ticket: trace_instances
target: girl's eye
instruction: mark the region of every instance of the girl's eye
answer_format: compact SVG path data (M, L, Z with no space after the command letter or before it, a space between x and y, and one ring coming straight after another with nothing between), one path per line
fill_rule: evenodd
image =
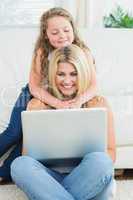
M64 32L69 32L69 29L65 29Z
M52 35L57 35L59 33L57 32L52 32Z

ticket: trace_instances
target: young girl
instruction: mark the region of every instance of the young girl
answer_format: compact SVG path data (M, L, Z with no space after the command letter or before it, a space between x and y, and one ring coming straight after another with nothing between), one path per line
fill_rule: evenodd
M21 155L22 128L21 125L21 112L26 109L27 104L33 96L37 98L46 104L50 105L51 107L58 108L66 108L70 107L73 108L80 107L84 103L90 99L95 95L97 91L96 80L95 68L93 63L93 59L88 48L84 43L79 37L77 33L76 28L74 24L73 19L69 12L62 8L52 8L44 13L41 18L40 33L37 41L35 47L31 69L30 75L29 86L27 85L22 91L13 109L10 120L8 128L4 132L0 134L0 156L2 156L9 148L15 144L16 146L0 168L0 174L1 180L10 180L10 164L17 156ZM91 87L87 88L85 92L81 94L72 100L67 100L61 101L63 100L58 99L50 94L47 89L47 74L49 62L51 56L51 52L55 49L70 45L73 43L82 48L88 60L88 62L91 66L92 73L91 78Z
M39 162L32 158L27 156L23 156L16 158L13 162L11 166L11 171L12 177L15 182L27 195L30 200L36 199L39 200L51 200L55 199L62 200L107 200L112 199L113 167L113 161L115 161L115 145L113 119L112 112L105 98L100 96L95 96L84 104L81 105L82 109L87 107L91 108L100 107L104 107L107 112L107 153L103 152L86 152L82 160L74 167L73 162L69 163L69 166L64 163L65 169L60 171L61 164L56 164L56 170L51 168L52 167L47 166L47 161ZM50 93L59 99L64 100L68 99L72 99L79 95L83 93L90 87L91 83L91 65L88 66L86 58L82 49L75 45L70 45L60 49L56 49L53 53L49 64L48 77L49 82L48 83ZM52 109L50 105L45 104L37 99L33 98L28 104L28 110L47 109ZM66 167L70 167L74 169L68 173L66 173ZM45 137L45 128L44 130L44 139ZM67 143L69 148L70 143ZM63 135L68 134L64 132ZM64 161L62 158L62 163ZM55 109L52 110L55 112ZM58 158L58 155L55 156ZM54 162L53 165L54 168Z

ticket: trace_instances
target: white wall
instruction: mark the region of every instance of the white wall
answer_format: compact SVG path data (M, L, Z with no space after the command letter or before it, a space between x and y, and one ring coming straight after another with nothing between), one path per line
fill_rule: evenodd
M129 29L96 29L91 30L85 29L87 30L82 31L82 37L87 42L85 43L89 46L96 61L96 67L99 85L103 94L108 95L128 95L129 93L133 95L133 58L132 54L133 50L133 42L132 38L133 36L133 31Z
M66 9L73 15L74 19L76 19L76 11L77 7L76 6L76 1L78 0L55 0L58 4L58 6L60 6Z

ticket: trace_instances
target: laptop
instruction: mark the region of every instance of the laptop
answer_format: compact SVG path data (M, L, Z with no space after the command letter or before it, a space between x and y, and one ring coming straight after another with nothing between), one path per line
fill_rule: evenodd
M38 160L43 161L51 163L56 161L58 162L63 159L64 160L68 160L79 158L80 159L87 153L91 152L106 151L107 145L107 114L105 108L83 108L79 109L68 109L50 110L28 111L23 111L22 114L23 142L24 151L25 149L26 154Z

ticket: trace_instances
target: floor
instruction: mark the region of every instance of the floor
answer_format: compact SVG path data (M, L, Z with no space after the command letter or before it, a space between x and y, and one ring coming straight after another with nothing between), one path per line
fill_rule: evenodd
M125 170L124 174L122 176L116 177L117 184L117 188L116 199L114 200L133 200L133 170ZM10 185L1 185L0 188L0 200L28 200L25 194L19 189L14 185L12 184L8 184Z
M114 200L133 200L133 180L119 180L121 181L117 181L117 188L116 199Z
M121 176L117 176L115 177L117 182L117 188L116 199L114 200L133 200L133 169L127 169L129 170L124 170L124 172Z
M28 199L25 194L21 191L14 185L7 185L3 186L0 186L0 200L28 200ZM115 200L133 200L133 180L120 180L122 181L117 181L117 191Z

